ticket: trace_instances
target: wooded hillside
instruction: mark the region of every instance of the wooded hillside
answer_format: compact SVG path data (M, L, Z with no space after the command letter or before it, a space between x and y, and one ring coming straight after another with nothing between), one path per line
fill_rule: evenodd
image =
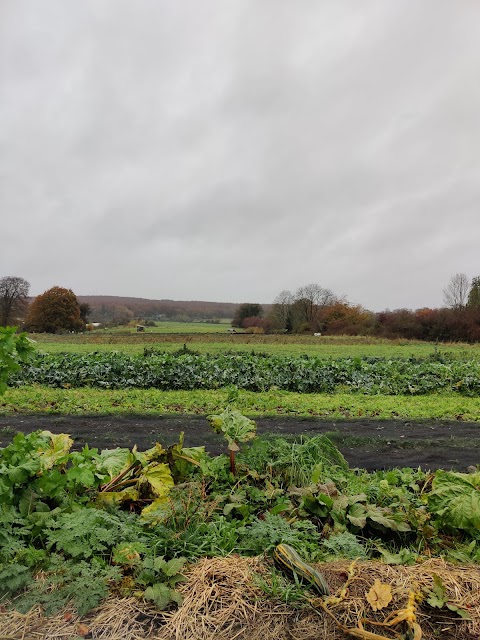
M123 320L127 321L137 317L158 319L164 318L181 320L233 318L237 304L216 302L198 301L155 300L131 297L103 296L78 296L79 302L89 304L91 311L88 318L94 322L104 322L114 320Z

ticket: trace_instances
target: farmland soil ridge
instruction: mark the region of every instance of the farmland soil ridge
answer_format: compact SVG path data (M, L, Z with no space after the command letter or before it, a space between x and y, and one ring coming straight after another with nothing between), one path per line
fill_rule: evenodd
M311 436L325 434L329 436L344 455L350 466L373 470L397 467L420 467L426 470L452 469L464 472L468 467L480 464L480 425L476 423L435 421L373 420L360 419L353 421L330 421L311 418L279 417L256 418L259 435L273 434L287 437ZM16 432L29 433L38 429L51 431L55 433L68 433L75 439L75 448L80 450L86 443L99 449L137 446L139 450L149 449L157 440L166 446L177 441L180 433L185 432L185 446L204 446L215 455L224 451L223 437L213 433L207 420L197 415L180 415L146 416L135 414L116 416L22 415L0 416L0 447L8 446Z

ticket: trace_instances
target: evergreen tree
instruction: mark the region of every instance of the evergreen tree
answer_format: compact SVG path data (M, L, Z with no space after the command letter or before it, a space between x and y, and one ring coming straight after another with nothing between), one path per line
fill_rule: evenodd
M480 308L480 275L472 279L471 285L468 297L467 306L471 308Z

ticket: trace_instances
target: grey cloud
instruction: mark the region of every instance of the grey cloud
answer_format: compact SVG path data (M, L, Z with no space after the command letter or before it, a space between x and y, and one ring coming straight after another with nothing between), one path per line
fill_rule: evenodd
M480 135L479 38L480 4L467 0L457 3L429 0L420 3L346 0L288 2L283 0L153 2L48 0L41 5L31 0L7 0L0 5L0 203L4 233L9 239L0 256L1 271L27 277L37 293L55 284L70 286L79 294L95 293L195 299L271 301L280 290L315 281L373 309L441 305L443 286L453 272L464 271L473 277L479 270L476 246L480 225L477 215Z

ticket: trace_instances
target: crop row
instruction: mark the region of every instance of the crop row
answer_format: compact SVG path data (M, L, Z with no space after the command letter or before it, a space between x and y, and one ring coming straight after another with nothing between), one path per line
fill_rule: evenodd
M448 361L438 362L430 360L399 359L347 358L328 360L316 357L299 358L242 354L231 355L154 354L146 357L113 352L82 355L74 354L38 354L17 373L10 378L10 385L37 384L62 388L87 386L110 389L127 388L173 390L216 389L231 385L250 391L263 391L273 388L302 393L356 392L371 395L427 394L442 391L474 396L480 392L480 363L473 361Z

